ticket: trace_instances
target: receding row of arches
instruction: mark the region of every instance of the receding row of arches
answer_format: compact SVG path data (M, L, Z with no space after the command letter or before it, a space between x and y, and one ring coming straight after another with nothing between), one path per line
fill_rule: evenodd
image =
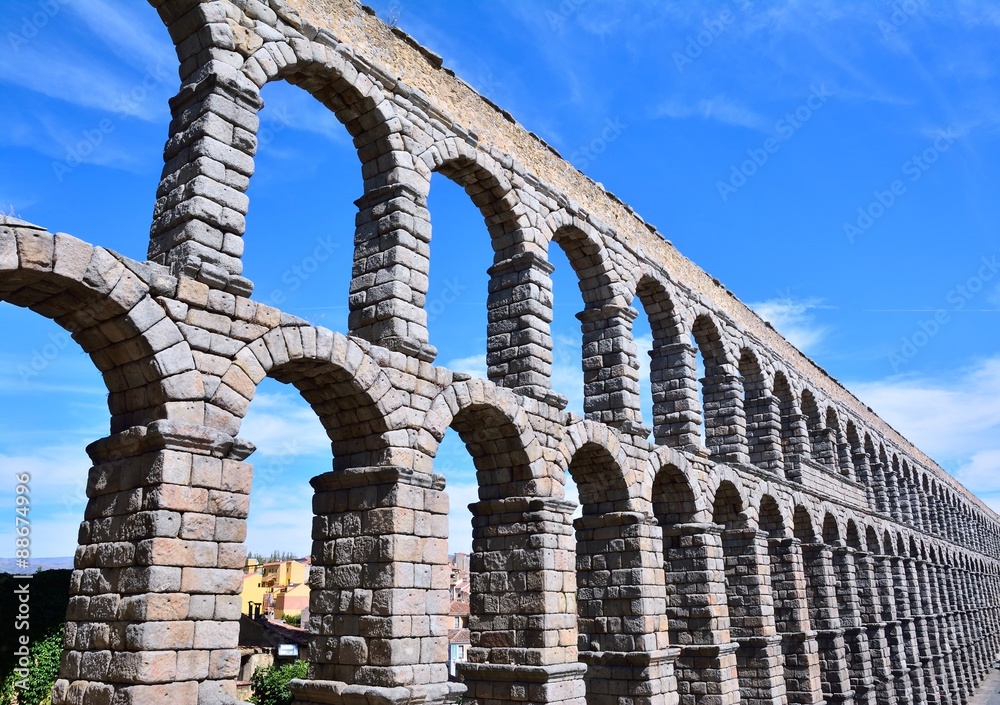
M765 352L767 346L742 333L701 296L685 291L663 267L622 246L623 237L454 124L443 131L436 109L412 95L396 96L396 81L380 81L374 66L356 67L350 54L313 41L268 40L248 58L232 86L221 80L214 90L237 102L239 110L221 118L253 134L261 86L280 79L301 87L330 109L350 132L362 166L364 196L359 199L349 326L352 333L373 342L429 358L426 303L431 233L427 198L431 174L438 173L460 185L482 215L495 256L490 269L486 346L487 378L527 396L552 401L552 289L549 251L554 243L564 251L580 287L584 411L587 417L639 435L645 433L639 399L639 368L631 327L641 305L651 328L651 426L655 443L675 447L704 446L719 461L751 464L796 481L810 465L862 485L872 509L919 528L995 545L998 538L979 509L969 509L950 484L888 447L892 445L835 402L829 402ZM215 178L173 160L165 168L149 257L164 262L199 256L204 226L242 237L243 221L183 207L185 199L206 196L189 184ZM195 141L216 138L197 123L203 111L178 100L179 118L168 156ZM245 190L257 142L243 138L234 147L232 168L248 176L219 186L224 190ZM222 253L213 263L240 272L239 256ZM925 490L940 500L924 505L916 496ZM194 90L191 99L208 100Z

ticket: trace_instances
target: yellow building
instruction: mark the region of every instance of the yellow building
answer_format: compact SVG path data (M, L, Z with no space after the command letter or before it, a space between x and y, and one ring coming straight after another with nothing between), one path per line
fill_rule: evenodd
M298 616L308 606L309 590L307 583L310 559L277 561L265 563L259 563L253 558L247 560L245 567L241 597L241 613L253 616L260 614L271 615L279 619L285 616Z
M244 572L241 595L241 614L253 615L251 603L257 605L257 610L262 611L265 592L262 581L262 565L252 558L247 561Z

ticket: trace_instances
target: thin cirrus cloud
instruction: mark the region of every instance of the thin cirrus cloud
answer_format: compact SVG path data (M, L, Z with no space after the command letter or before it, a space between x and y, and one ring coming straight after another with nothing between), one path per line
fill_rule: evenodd
M747 304L760 318L769 323L794 346L804 352L815 349L824 338L827 332L826 327L815 322L811 312L824 307L821 300L813 298L807 299L797 299L787 296Z
M677 119L696 118L729 126L741 127L761 131L766 131L768 127L768 122L762 115L721 94L711 98L690 102L675 98L661 104L656 111L656 116Z

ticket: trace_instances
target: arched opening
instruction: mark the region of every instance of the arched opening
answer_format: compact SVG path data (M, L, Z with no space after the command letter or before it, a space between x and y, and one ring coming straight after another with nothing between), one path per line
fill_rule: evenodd
M444 475L450 507L448 549L451 556L452 582L449 595L448 654L449 677L467 681L470 696L486 697L490 687L475 670L466 671L468 662L506 664L544 639L546 626L538 622L545 613L545 570L535 558L539 548L532 543L537 533L569 534L568 520L528 524L523 514L540 509L542 500L535 498L541 478L536 478L525 442L525 433L508 410L493 402L475 401L463 404L450 421L449 428L457 437L460 450L456 453L442 441L435 456L435 472ZM461 397L478 396L474 386L465 385ZM476 475L469 477L466 469L471 456ZM567 554L572 547L561 547Z
M799 481L801 476L800 465L802 460L808 456L809 450L808 438L796 400L795 395L784 373L779 371L775 373L774 384L774 395L777 401L780 415L780 435L784 474L789 479Z
M795 537L801 541L810 625L817 633L822 691L824 698L828 700L839 698L851 689L846 660L846 650L838 612L838 600L831 545L826 541L837 540L836 524L831 525L825 520L822 528L823 534L817 534L814 523L807 509L800 505L795 508L793 519L793 530Z
M697 618L698 596L687 586L697 584L698 576L676 566L687 565L686 561L695 555L693 549L686 540L687 532L682 528L693 524L698 510L694 491L683 471L672 464L666 464L657 470L653 481L652 504L654 516L661 528L663 539L664 570L666 585L669 632L669 644L681 646L706 643L705 636L698 634L698 629L712 629L711 624Z
M266 84L260 92L265 105L259 112L253 178L247 178L246 235L226 234L222 250L231 257L241 257L245 245L254 255L245 259L242 275L254 282L254 300L340 332L347 333L355 220L359 208L355 203L363 194L362 166L348 130L337 120L336 114L310 94L289 82L279 80Z
M424 306L431 345L439 351L436 362L457 371L503 383L518 373L530 373L540 352L532 345L546 344L546 339L528 340L516 326L520 316L538 315L546 301L523 300L521 307L531 307L531 311L519 311L512 301L506 306L488 306L486 301L498 293L491 290L491 266L500 256L504 245L513 240L516 223L510 211L510 194L503 192L508 186L469 157L444 161L432 174L427 202L431 228L429 285ZM498 347L499 341L490 332L503 332L505 345Z
M736 487L730 481L723 481L717 489L713 503L713 521L722 527L722 546L725 570L726 603L732 640L739 646L736 655L741 702L762 704L778 701L786 695L780 644L774 638L776 633L766 535L748 525L744 501Z
M254 398L241 425L241 435L254 443L252 484L248 473L244 480L249 499L244 541L246 552L240 595L240 633L247 642L262 643L282 635L298 649L298 660L309 661L310 599L309 571L313 560L313 497L308 485L311 479L329 472L332 467L331 440L314 410L299 392L273 378L264 378L256 388ZM249 681L256 669L269 666L275 660L257 652L241 653L238 681ZM311 631L319 632L320 615Z
M568 467L568 473L575 483L579 493L582 515L574 521L576 552L576 574L577 642L580 661L588 666L584 678L589 701L611 692L615 682L621 687L630 689L628 681L614 664L603 657L606 653L633 651L646 641L651 633L650 626L643 617L658 617L641 608L635 610L636 605L628 595L647 590L652 586L644 583L642 574L633 570L636 565L645 565L655 570L652 552L635 545L629 546L619 538L625 530L643 531L636 515L630 512L628 485L621 462L605 447L594 441L586 441L574 454ZM646 535L652 537L652 527L647 525Z
M866 433L864 439L864 451L869 463L873 503L872 507L877 513L886 514L888 510L886 483L884 471L885 469L880 456L876 450L871 434Z
M747 347L740 352L739 369L744 393L743 404L746 421L748 450L750 463L767 470L781 470L783 463L781 440L781 421L779 404L776 398L771 396L767 382L755 353Z
M701 380L701 396L705 445L713 456L724 461L747 462L746 445L746 423L742 405L743 392L741 388L737 365L729 359L718 327L708 315L702 314L695 319L692 329L692 335L699 351L705 374Z
M826 416L826 432L828 441L834 452L834 467L838 470L840 475L849 479L854 479L854 469L850 446L847 441L844 431L841 426L837 411L832 407L827 407Z
M646 429L642 428L639 407L639 366L632 330L633 322L638 314L614 289L615 278L599 235L585 226L566 225L555 229L549 248L549 261L555 268L553 275L556 318L563 316L560 300L561 296L574 300L568 292L561 295L559 290L569 287L558 282L560 268L573 271L585 307L576 314L581 332L581 356L578 367L582 368L583 413L589 419L610 425L630 434L646 435ZM567 267L553 251L552 242L566 255Z
M685 447L692 444L698 436L699 418L689 402L697 397L697 385L692 371L694 352L682 337L680 322L671 299L664 286L652 277L645 276L640 279L636 293L645 314L637 319L634 331L640 364L641 406L644 418L651 419L655 443L676 447ZM641 349L645 342L641 336L648 327L649 334L647 380L643 379Z
M551 334L553 342L551 384L552 390L566 399L566 409L582 416L585 412L585 403L583 357L584 338L578 316L589 302L587 292L576 269L577 265L584 268L585 256L582 237L570 235L575 232L565 228L553 242L559 246L548 245L547 261L551 269L551 305L552 315Z
M810 456L812 460L828 468L832 466L833 456L833 451L826 435L819 407L815 396L810 390L806 389L802 392L801 408L807 428L810 447Z

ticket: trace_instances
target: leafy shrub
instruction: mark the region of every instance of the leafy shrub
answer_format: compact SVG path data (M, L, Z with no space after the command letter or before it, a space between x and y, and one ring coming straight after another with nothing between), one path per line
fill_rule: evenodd
M250 701L256 705L291 705L293 696L287 685L292 678L306 678L308 664L304 661L295 661L280 666L274 665L264 668L257 668L251 677L252 697Z
M23 689L14 685L20 681L18 675L12 671L5 680L0 690L0 702L4 705L47 705L51 702L50 697L58 672L62 651L64 625L60 625L57 629L51 632L43 639L32 643L29 654L30 663L29 672L26 679L27 687Z
M287 614L282 617L282 619L286 624L297 627L301 626L301 615L289 615Z

